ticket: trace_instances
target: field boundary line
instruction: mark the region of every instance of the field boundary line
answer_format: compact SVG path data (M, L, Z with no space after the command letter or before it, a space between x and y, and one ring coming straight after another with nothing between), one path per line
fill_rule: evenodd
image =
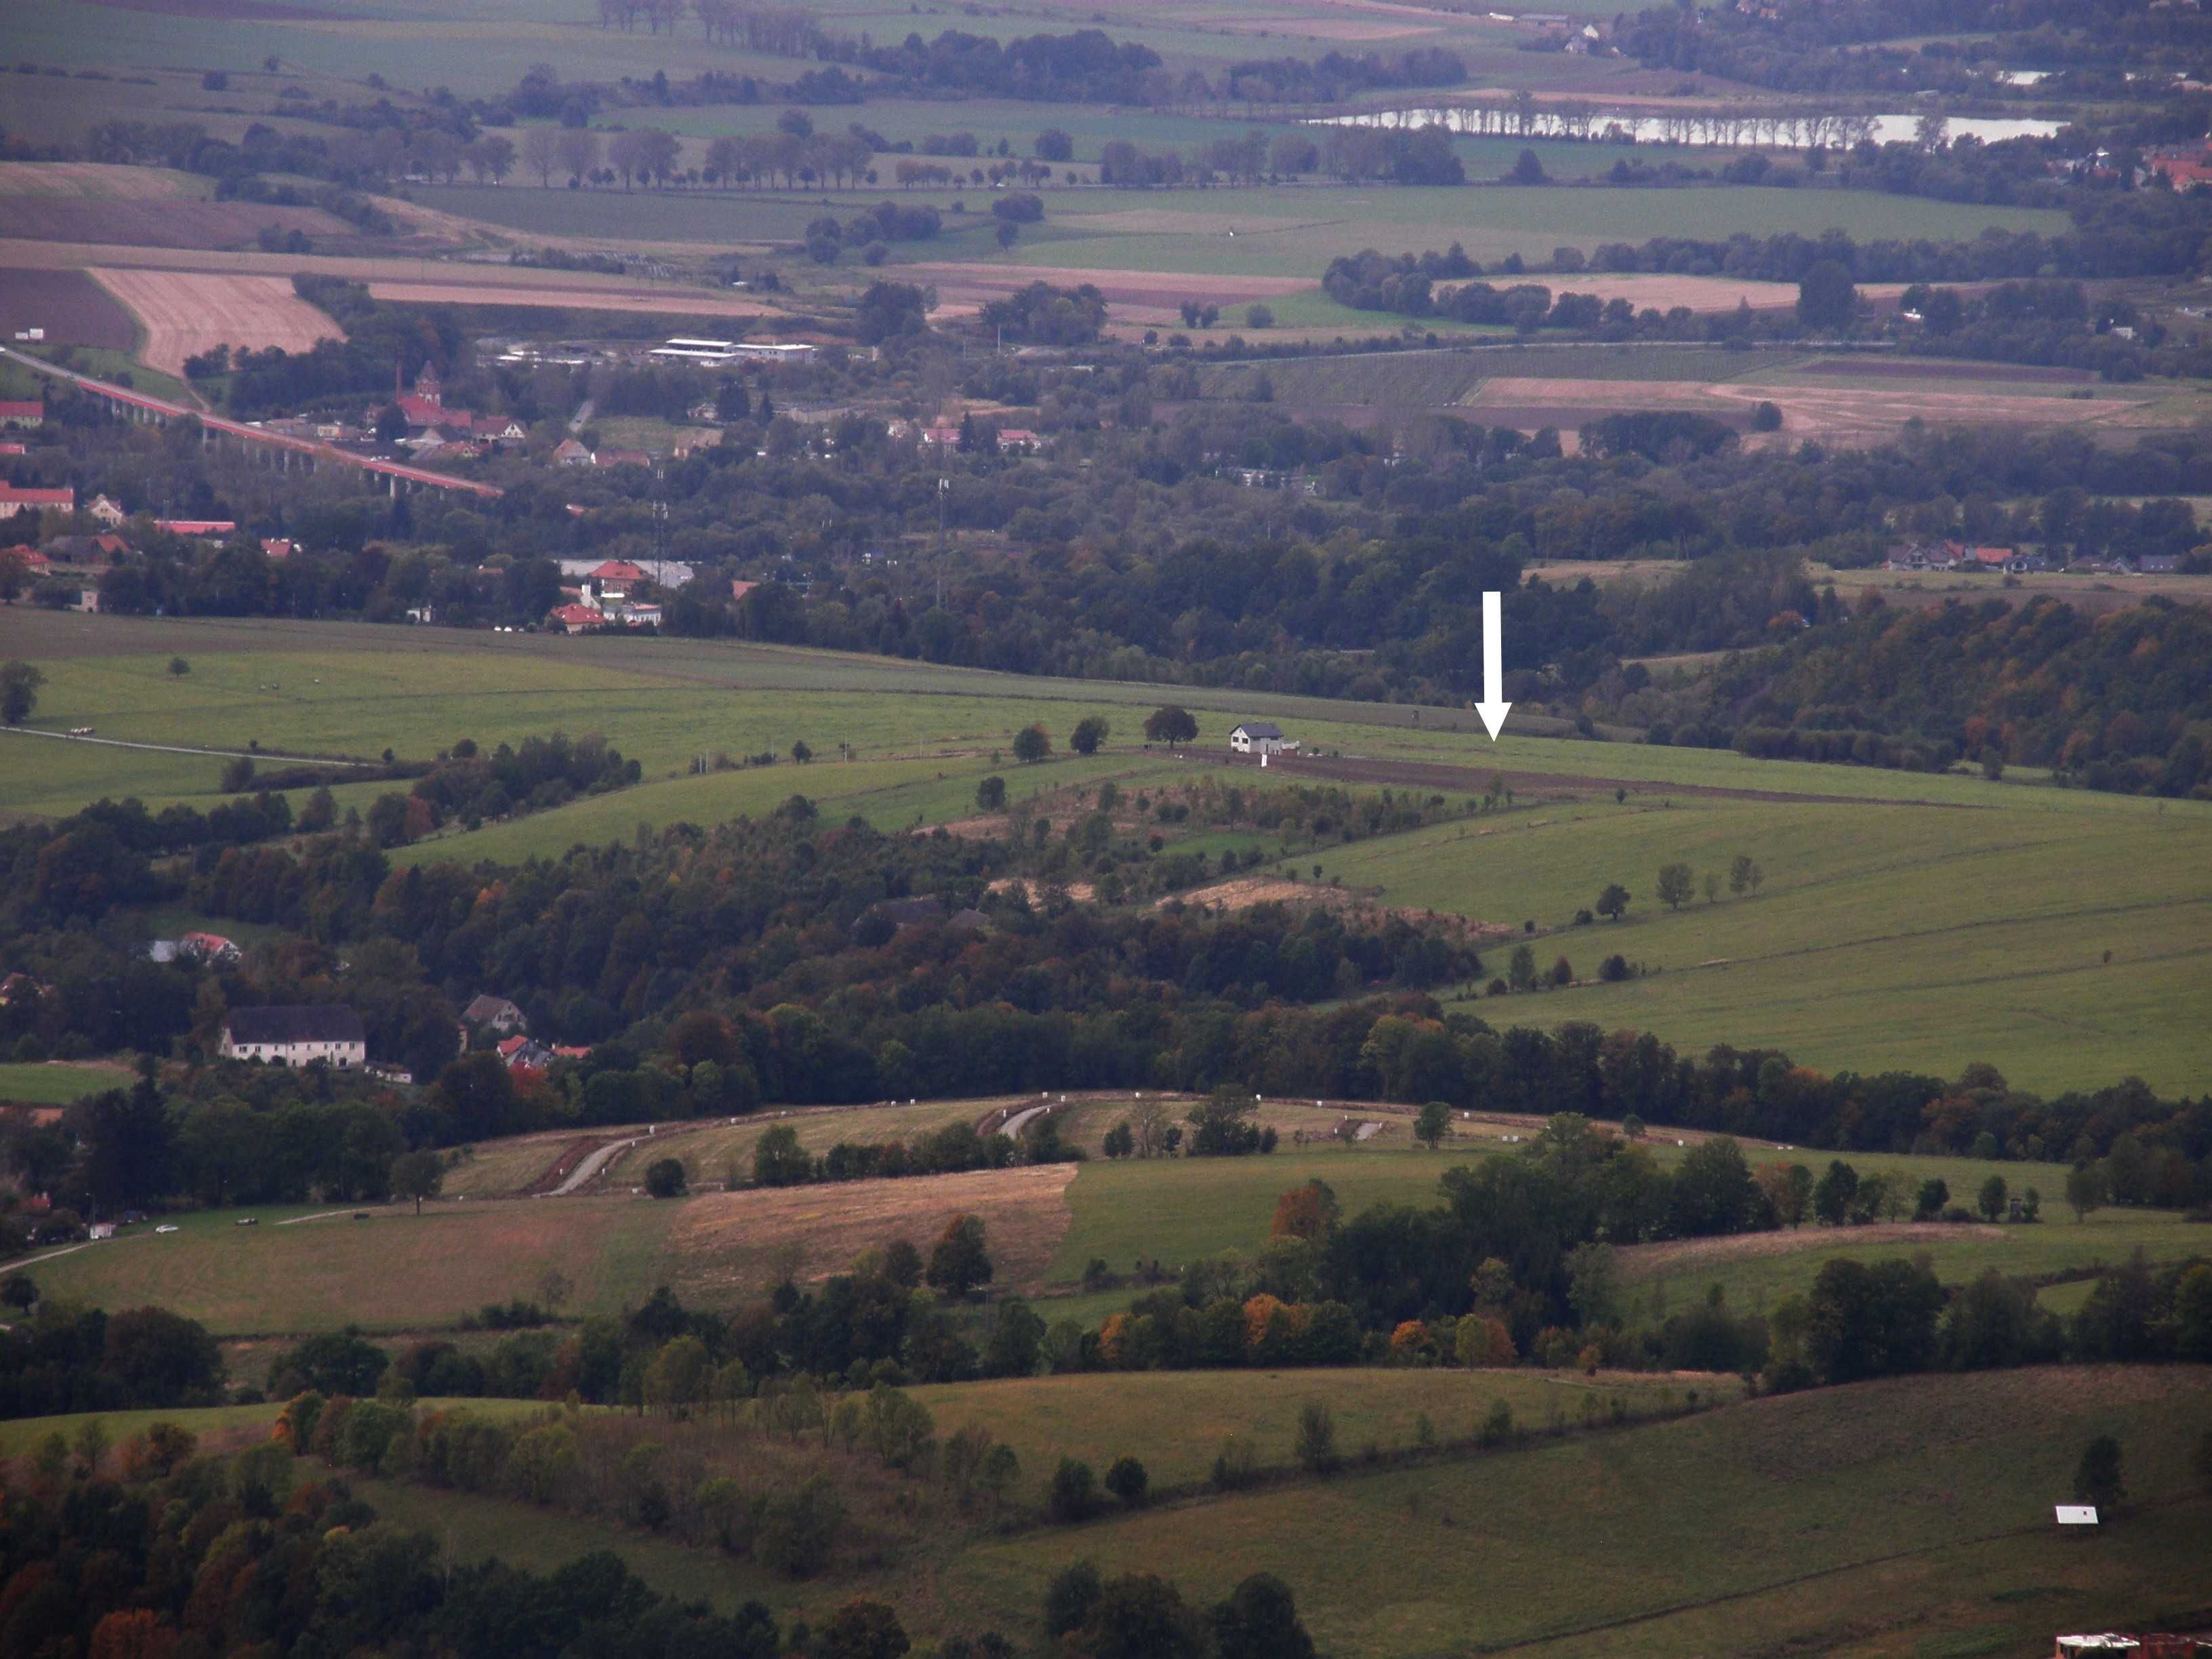
M295 762L304 764L365 769L381 769L384 763L362 760L335 759L265 750L240 750L165 744L98 737L24 727L0 727L13 735L150 751L220 757Z

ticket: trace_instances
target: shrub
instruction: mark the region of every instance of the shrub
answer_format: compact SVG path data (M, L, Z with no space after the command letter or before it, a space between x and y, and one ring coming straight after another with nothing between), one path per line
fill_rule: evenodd
M1049 1488L1048 1506L1053 1520L1065 1524L1085 1520L1092 1511L1097 1504L1096 1478L1088 1463L1063 1456L1057 1468Z
M1328 1407L1319 1401L1307 1401L1302 1407L1295 1453L1301 1466L1312 1474L1325 1475L1334 1472L1340 1464L1333 1413Z
M656 1161L647 1168L645 1179L647 1191L654 1199L668 1199L682 1195L686 1190L687 1178L684 1165L673 1157Z
M1148 1474L1144 1465L1133 1456L1124 1455L1115 1461L1108 1472L1104 1483L1107 1489L1128 1507L1137 1507L1145 1501L1148 1483Z

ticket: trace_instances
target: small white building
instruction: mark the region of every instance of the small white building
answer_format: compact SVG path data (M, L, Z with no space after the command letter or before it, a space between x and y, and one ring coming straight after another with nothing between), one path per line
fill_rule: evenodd
M1237 754L1262 756L1297 753L1298 743L1285 738L1279 726L1273 722L1249 721L1237 726L1229 736L1231 750Z
M365 1030L359 1014L349 1006L331 1005L235 1009L229 1013L222 1030L221 1053L225 1059L257 1060L280 1066L300 1066L320 1062L339 1070L360 1069L365 1063Z

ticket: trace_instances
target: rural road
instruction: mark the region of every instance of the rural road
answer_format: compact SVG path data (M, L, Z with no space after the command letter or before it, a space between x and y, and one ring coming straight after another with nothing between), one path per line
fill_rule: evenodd
M0 727L9 734L150 751L219 757L289 762L296 763L353 769L377 769L383 763L376 762L330 759L260 750L246 751L164 744L88 736L21 727Z
M1018 1139L1024 1127L1032 1119L1049 1110L1046 1105L1030 1108L1010 1117L1001 1127L998 1133Z
M593 1177L618 1154L647 1138L640 1136L612 1143L597 1149L585 1157L562 1182L548 1195L557 1196L570 1194Z

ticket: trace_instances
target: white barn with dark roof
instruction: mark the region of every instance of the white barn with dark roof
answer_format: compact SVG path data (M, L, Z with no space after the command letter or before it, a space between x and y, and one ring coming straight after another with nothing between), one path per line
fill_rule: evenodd
M1296 742L1286 740L1279 725L1267 721L1248 721L1237 726L1229 735L1232 751L1238 754L1263 756L1278 753L1295 753L1298 746Z
M365 1063L365 1030L358 1012L343 1005L242 1008L231 1011L222 1027L221 1053L227 1059L256 1060L290 1067L320 1062L340 1070L357 1069Z

